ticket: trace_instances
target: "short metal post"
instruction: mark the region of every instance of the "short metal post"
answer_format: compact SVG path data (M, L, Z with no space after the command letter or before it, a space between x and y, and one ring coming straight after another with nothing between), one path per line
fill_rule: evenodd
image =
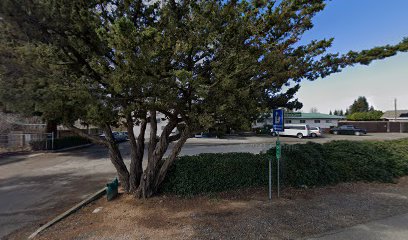
M48 133L46 133L45 145L45 149L48 150Z
M279 199L280 195L280 156L277 156L277 196ZM279 132L278 131L277 139L278 144L279 142L279 146L280 148Z
M271 167L272 157L270 157L269 160L269 200L273 199L272 198L272 178L271 174L272 170Z
M51 141L52 147L51 147L53 151L54 149L54 132L52 132L51 135Z

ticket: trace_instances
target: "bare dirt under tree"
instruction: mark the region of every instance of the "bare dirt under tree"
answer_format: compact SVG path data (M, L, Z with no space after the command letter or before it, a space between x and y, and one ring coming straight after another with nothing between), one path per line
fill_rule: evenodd
M261 188L227 192L188 198L163 195L146 200L137 200L128 195L122 195L117 199L109 203L103 198L88 206L42 233L38 239L234 239L291 239L313 235L408 212L408 177L404 177L396 184L368 183L347 183L322 188L304 189L286 189L282 194L281 198L268 202L266 189ZM27 235L23 232L10 238L17 239ZM97 207L103 207L99 213L92 213Z

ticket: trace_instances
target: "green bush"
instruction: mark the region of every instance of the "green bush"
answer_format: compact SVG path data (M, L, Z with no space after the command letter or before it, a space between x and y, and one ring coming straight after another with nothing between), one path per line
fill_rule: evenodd
M170 192L183 195L188 195L206 192L214 192L253 186L264 186L267 182L267 160L265 154L258 155L247 153L221 153L219 154L202 154L195 156L185 156L178 158L171 168L162 187L162 191L166 192Z
M354 121L374 121L381 120L383 113L382 111L374 110L376 111L362 112L356 112L347 116L347 120Z
M378 142L362 141L357 142L349 141L335 141L323 144L311 143L282 146L281 173L281 185L295 187L304 185L309 186L321 186L343 182L366 181L393 182L395 178L408 174L408 139ZM271 148L266 154L235 153L213 154L202 154L195 156L185 156L178 158L170 170L161 188L162 192L184 195L192 195L202 193L223 191L255 186L266 186L268 182L268 159L272 159L273 185L276 181L276 167L275 149Z
M89 144L90 142L89 140L78 136L69 136L71 137L66 137L58 139L54 139L54 150L71 147L77 146L85 144ZM34 141L30 142L31 149L36 151L41 150L46 150L51 149L51 145L52 143L50 139L46 140Z
M254 129L257 134L270 134L271 132L271 130L273 126L271 125L265 125L265 126L258 128L256 128Z

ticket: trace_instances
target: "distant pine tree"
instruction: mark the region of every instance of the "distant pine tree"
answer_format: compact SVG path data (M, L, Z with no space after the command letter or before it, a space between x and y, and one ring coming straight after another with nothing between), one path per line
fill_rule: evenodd
M369 104L366 98L367 97L361 96L356 100L355 100L351 106L349 108L350 114L352 114L356 112L368 112L369 110Z

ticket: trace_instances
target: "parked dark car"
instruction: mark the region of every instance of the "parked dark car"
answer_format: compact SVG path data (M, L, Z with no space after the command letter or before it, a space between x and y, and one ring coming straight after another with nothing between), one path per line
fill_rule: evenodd
M119 132L113 131L115 132L112 132L114 140L116 141L114 142L123 142L128 140L128 133L126 132ZM105 138L105 134L101 134L100 136L101 138Z
M330 129L330 133L335 134L355 135L360 135L365 134L368 132L364 129L357 128L351 125L344 125L339 127Z

